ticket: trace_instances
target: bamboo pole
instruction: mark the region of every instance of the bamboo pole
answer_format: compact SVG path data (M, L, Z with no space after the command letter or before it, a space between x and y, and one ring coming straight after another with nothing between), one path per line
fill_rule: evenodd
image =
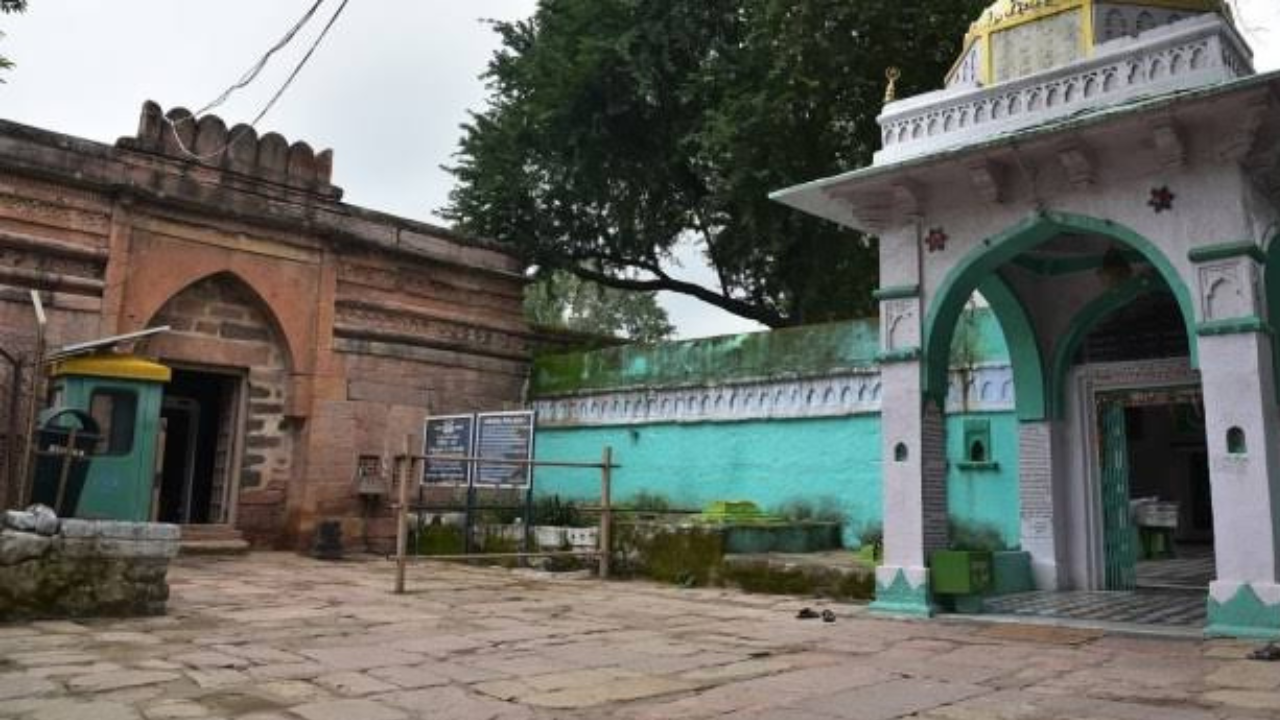
M582 469L601 469L601 463L595 462L567 462L519 459L507 459L454 455L430 455L430 459L434 461L521 467L525 466ZM413 455L417 459L422 459L427 456L419 455Z
M406 590L406 576L407 558L406 554L407 536L407 519L408 486L414 461L408 454L410 443L406 442L405 454L395 458L396 470L398 501L395 512L397 523L395 594L404 594Z
M611 446L606 446L603 451L601 467L601 500L600 530L598 539L600 552L599 561L599 575L602 580L609 579L611 567L612 529L611 489L613 461Z
M502 559L553 558L586 557L596 557L602 553L598 550L583 550L579 551L514 552L510 553L467 553L457 554L423 555L407 558L408 562L420 563L424 562Z
M32 367L26 419L26 433L19 474L19 508L25 508L29 502L30 492L34 482L33 465L34 453L37 447L36 437L38 416L42 393L42 381L44 372L47 319L39 292L33 289L30 294L36 319L36 344L34 361Z
M6 354L12 360L12 374L10 380L8 411L9 420L6 445L6 483L4 497L0 499L0 509L21 509L22 490L25 480L22 474L22 458L27 448L26 441L23 436L22 403L22 387L24 367L23 361Z

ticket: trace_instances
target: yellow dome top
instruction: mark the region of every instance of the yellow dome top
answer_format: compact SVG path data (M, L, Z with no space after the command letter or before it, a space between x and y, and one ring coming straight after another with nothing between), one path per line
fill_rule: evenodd
M966 40L972 40L982 36L1058 13L1090 6L1104 6L1115 5L1130 8L1150 8L1163 10L1180 11L1187 13L1224 12L1228 9L1222 0L1125 0L1118 2L1104 2L1092 0L999 0L987 8L971 26Z
M1132 35L1197 14L1217 12L1231 18L1225 0L999 0L987 8L971 26L965 40L965 51L948 77L948 84L967 82L988 85L1049 68L1041 65L1078 59L1088 55L1096 45L1126 35ZM1028 56L1036 56L1037 62L1028 63Z

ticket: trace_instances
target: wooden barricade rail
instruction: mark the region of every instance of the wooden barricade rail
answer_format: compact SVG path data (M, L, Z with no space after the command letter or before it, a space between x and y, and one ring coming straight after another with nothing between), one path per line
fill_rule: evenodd
M612 546L612 508L611 493L612 471L621 467L613 463L612 447L604 447L600 462L579 462L503 459L447 455L422 455L405 452L395 457L394 477L397 484L398 494L396 507L397 525L395 594L405 593L407 568L410 561L407 551L409 512L408 488L413 479L425 477L430 462L442 462L520 467L599 470L601 484L601 503L597 509L600 514L597 546L596 550L504 553L489 554L475 553L414 557L414 561L433 561L487 559L514 559L576 557L597 557L600 579L608 579L610 575L610 550ZM406 449L412 443L411 437L406 443Z

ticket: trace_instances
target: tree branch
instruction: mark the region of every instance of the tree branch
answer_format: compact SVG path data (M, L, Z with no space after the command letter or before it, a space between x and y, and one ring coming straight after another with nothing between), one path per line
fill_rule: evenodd
M688 295L736 315L759 322L771 328L787 327L794 324L784 316L763 306L736 299L713 291L697 284L675 279L658 270L655 279L640 279L622 278L569 262L560 267L586 280L616 289L641 292L651 292L668 291Z

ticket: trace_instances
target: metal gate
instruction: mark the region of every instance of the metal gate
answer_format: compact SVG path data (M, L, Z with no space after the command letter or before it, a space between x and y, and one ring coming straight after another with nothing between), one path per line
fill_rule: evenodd
M1112 591L1135 590L1137 581L1137 539L1130 508L1130 491L1127 429L1124 404L1117 400L1102 401L1100 409L1101 437L1101 492L1104 526L1105 588Z

